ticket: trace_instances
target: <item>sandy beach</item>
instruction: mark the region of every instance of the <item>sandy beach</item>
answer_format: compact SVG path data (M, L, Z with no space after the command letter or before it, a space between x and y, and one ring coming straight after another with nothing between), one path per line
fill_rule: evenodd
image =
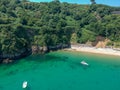
M113 48L99 48L93 47L81 46L75 45L71 45L71 48L67 49L68 50L75 51L86 52L93 53L102 54L113 55L120 56L120 51L112 49Z

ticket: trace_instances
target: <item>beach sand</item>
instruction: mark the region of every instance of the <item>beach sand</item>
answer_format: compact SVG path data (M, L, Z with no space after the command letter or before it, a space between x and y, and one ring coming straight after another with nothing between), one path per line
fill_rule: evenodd
M113 48L100 48L92 47L88 47L84 46L86 47L82 46L78 46L72 45L70 46L72 47L65 50L75 51L86 52L99 54L112 55L120 56L120 51L112 49Z

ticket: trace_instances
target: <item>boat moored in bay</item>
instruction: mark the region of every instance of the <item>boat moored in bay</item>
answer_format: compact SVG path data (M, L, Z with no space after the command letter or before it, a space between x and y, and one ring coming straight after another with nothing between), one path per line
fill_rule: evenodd
M79 62L83 65L88 66L89 64L87 62L83 61Z
M24 81L22 85L22 88L27 88L27 86L28 82L26 81Z

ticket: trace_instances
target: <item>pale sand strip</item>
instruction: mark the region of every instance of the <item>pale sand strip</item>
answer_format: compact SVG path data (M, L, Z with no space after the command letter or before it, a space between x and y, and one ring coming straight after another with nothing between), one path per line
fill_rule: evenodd
M120 51L114 50L110 48L103 48L89 47L77 46L71 45L71 48L66 50L73 50L83 52L97 53L101 54L114 55L120 56Z

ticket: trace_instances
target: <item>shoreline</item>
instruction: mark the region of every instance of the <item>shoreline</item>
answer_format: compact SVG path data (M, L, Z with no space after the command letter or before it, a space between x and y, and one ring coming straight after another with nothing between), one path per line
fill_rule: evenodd
M93 47L81 46L71 45L71 48L66 49L64 50L73 51L83 52L92 53L98 54L109 55L120 56L120 51L112 49L113 48L99 48Z

